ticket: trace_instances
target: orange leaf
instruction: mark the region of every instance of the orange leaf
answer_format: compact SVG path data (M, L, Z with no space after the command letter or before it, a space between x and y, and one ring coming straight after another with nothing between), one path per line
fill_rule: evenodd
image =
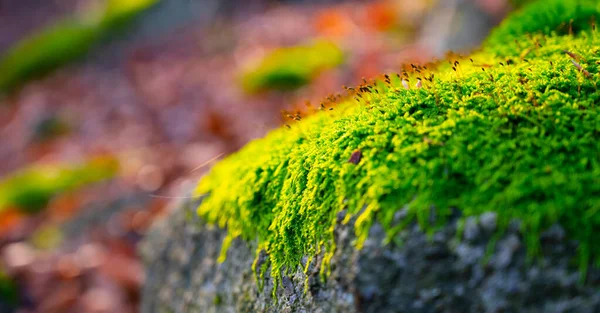
M318 33L325 36L336 37L340 37L344 36L348 34L350 30L350 24L349 17L345 14L339 10L333 9L329 9L321 12L316 16L315 21L315 27Z

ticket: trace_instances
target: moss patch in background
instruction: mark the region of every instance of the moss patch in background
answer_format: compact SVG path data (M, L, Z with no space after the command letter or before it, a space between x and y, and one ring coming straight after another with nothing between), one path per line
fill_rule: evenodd
M255 66L249 68L242 73L242 85L245 90L250 93L254 93L267 90L284 90L295 89L307 84L317 75L324 70L336 67L343 62L343 52L333 43L326 41L317 41L311 44L280 48L272 51L267 55Z
M13 91L27 81L41 76L48 73L56 68L84 55L101 39L112 31L123 26L128 21L157 2L157 0L107 0L104 8L100 10L94 9L82 13L80 18L66 18L17 43L0 57L0 94Z
M18 296L17 288L14 282L8 277L7 277L5 273L0 270L0 302L10 305L16 304Z
M55 196L61 193L71 191L84 186L88 184L112 178L116 175L118 168L118 164L115 159L108 157L98 157L78 165L35 165L12 174L0 180L0 214L4 211L12 209L27 213L35 213L45 208L49 201Z
M374 220L382 223L390 239L409 222L416 220L429 232L435 231L456 208L466 217L489 211L497 212L501 230L513 219L520 219L532 256L538 253L539 233L559 221L571 238L579 241L579 264L584 272L588 264L600 262L600 111L598 86L600 55L597 32L587 18L599 12L582 8L597 8L596 1L551 0L534 3L517 13L493 33L482 50L467 57L454 57L435 65L415 66L398 75L352 89L349 99L334 107L320 107L323 111L253 142L217 164L198 186L197 195L208 194L198 209L199 215L208 222L228 229L228 236L223 245L222 260L233 237L258 241L259 247L267 252L273 273L295 269L304 255L312 257L325 250L324 266L334 250L333 229L340 211L347 210L345 222L356 216L357 248L361 247ZM567 32L557 29L565 21L578 21L577 31ZM394 215L404 207L409 215L399 224ZM552 22L538 23L540 15Z

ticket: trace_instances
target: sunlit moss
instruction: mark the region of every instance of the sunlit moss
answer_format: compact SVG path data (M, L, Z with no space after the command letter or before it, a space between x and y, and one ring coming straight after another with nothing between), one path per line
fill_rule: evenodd
M10 209L14 209L29 213L34 213L43 209L53 197L61 193L73 190L88 184L111 178L117 173L118 168L118 164L115 159L108 157L95 158L82 164L76 165L35 165L12 174L0 180L0 212Z
M331 42L322 41L318 41L313 44L276 49L263 58L261 62L256 66L250 68L243 73L242 78L242 83L245 90L249 92L257 92L271 89L282 90L294 89L302 86L308 83L318 74L323 70L335 67L342 63L343 59L343 54L341 50Z
M3 55L0 58L0 94L12 91L28 80L44 75L60 66L80 57L86 54L98 40L111 31L121 26L133 17L157 2L157 0L108 0L104 8L100 10L93 9L88 12L82 13L80 18L66 18L28 37L17 43Z
M229 235L224 244L223 258L232 237L258 241L259 248L266 251L274 273L296 269L303 255L313 257L324 249L326 266L334 248L333 229L340 211L347 210L345 222L356 216L357 249L361 247L373 222L379 220L391 238L410 221L416 221L430 233L443 224L453 208L460 210L465 217L496 211L502 229L514 218L520 219L532 256L538 252L540 231L559 221L571 238L579 241L579 262L584 272L587 264L600 261L600 95L597 88L600 57L596 32L590 24L581 23L577 32L556 32L545 26L559 27L561 19L582 21L588 18L587 10L574 9L589 1L539 1L518 13L496 31L481 51L467 57L450 59L431 68L417 67L390 80L371 84L339 105L305 118L291 127L276 130L218 163L198 185L197 194L208 194L197 211L208 222L228 229ZM403 207L408 208L408 217L401 223L394 220L395 213ZM540 24L527 15L547 16L554 24ZM347 162L356 149L362 152L361 162ZM563 11L582 15L564 16ZM436 219L429 218L434 207ZM534 24L518 26L524 21Z
M576 34L583 30L589 29L593 27L595 21L600 21L600 2L596 0L545 0L543 1L536 1L520 10L514 13L499 26L488 38L485 45L494 47L492 52L507 55L517 55L522 52L523 47L530 48L533 40L532 35L536 34L553 35L561 35ZM516 41L524 45L505 45L509 43ZM542 45L539 41L536 45Z
M136 16L141 12L151 7L160 0L107 0L100 23L103 28L109 29L121 26Z

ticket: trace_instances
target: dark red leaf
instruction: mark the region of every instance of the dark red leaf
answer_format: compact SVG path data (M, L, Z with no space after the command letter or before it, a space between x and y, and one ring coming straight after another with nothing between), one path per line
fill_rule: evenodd
M352 154L349 160L347 161L350 163L357 164L361 161L362 155L361 151L359 150L355 150Z

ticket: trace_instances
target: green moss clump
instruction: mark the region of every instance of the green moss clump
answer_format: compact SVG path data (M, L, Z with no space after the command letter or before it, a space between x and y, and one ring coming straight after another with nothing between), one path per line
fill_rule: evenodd
M521 219L531 255L538 253L540 231L559 221L571 238L579 241L580 263L583 269L593 261L600 263L600 125L600 94L598 87L600 55L596 31L582 24L576 35L554 32L536 33L541 25L533 26L521 26L529 34L507 31L518 28L506 22L482 50L468 57L447 60L435 69L418 67L391 80L357 88L359 92L334 108L305 118L291 127L275 130L263 139L256 140L216 165L197 187L197 194L207 194L197 213L206 221L228 229L228 237L223 244L223 258L233 237L259 241L259 249L266 249L274 273L297 268L303 255L313 256L325 250L324 269L334 248L333 231L338 213L347 210L345 222L356 216L357 248L361 247L373 222L380 221L391 238L410 221L418 221L425 230L432 232L443 224L455 207L465 216L478 215L487 211L497 211L500 227L506 227L513 218ZM574 8L582 1L539 1L515 16L531 22L525 12L544 17L558 11L583 12ZM394 214L403 207L408 207L408 217L401 225L394 221ZM360 162L348 162L355 150L361 151ZM531 49L526 59L519 58L523 49ZM432 206L436 213L435 223L429 220ZM508 20L518 25L522 20L513 17Z
M96 41L99 35L97 28L79 21L70 19L62 21L19 43L0 58L0 92L6 92L11 91L24 82L32 77L44 74L65 63L87 52L92 43Z
M524 52L521 45L505 45L516 40L520 42L526 42L534 39L530 36L534 34L555 35L559 35L576 34L583 30L590 29L595 21L600 21L600 2L597 0L546 0L544 1L535 1L522 9L514 13L501 24L488 38L485 45L493 47L494 53L505 55L517 55Z
M13 91L28 80L44 75L60 66L65 64L86 54L92 46L108 33L120 27L127 21L154 4L158 0L107 0L105 9L100 11L94 10L85 13L83 18L66 18L21 41L0 57L0 94Z
M57 165L45 165L33 166L20 171L0 180L0 212L10 209L15 209L27 213L35 213L45 208L48 203L52 198L61 193L74 190L88 184L111 178L117 173L118 168L118 164L115 159L107 157L96 158L77 166Z
M309 45L304 45L277 49L268 54L258 65L245 71L242 76L242 84L245 90L251 93L274 89L275 90L289 90L298 88L308 83L318 74L323 70L335 67L339 65L343 62L343 54L341 50L331 42L322 41L318 41Z
M16 304L18 297L17 287L13 280L11 280L0 268L0 301L4 301L4 302L12 305Z

